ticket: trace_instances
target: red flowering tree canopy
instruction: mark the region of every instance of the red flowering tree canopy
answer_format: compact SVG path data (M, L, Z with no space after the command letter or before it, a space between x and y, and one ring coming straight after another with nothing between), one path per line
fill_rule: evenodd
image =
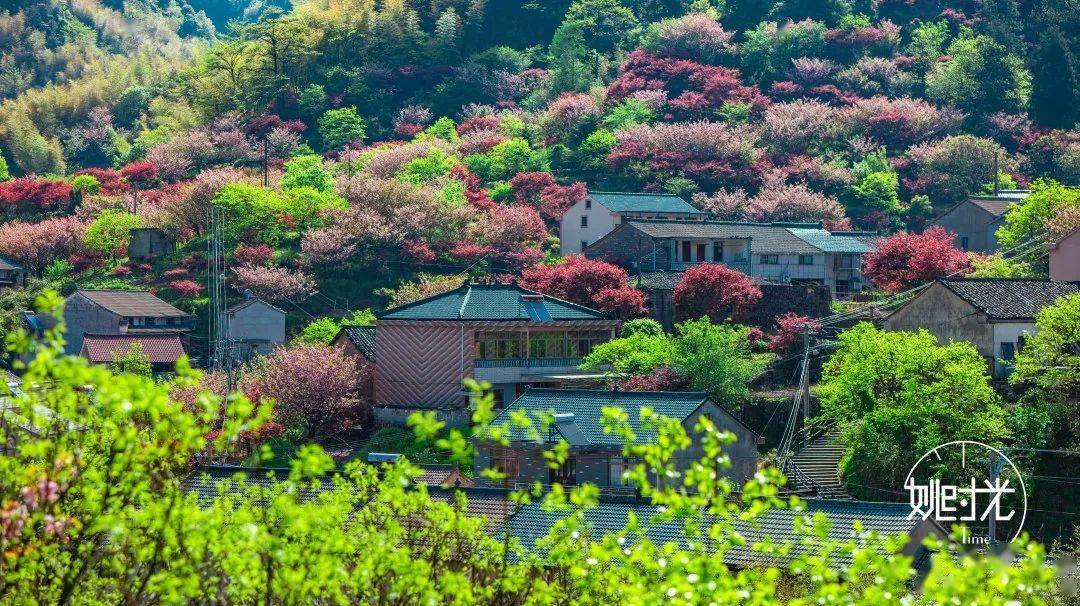
M72 187L64 181L40 179L26 177L6 182L0 183L0 211L5 217L24 216L60 210L71 202Z
M527 288L576 303L626 317L645 313L645 295L630 285L626 271L614 265L602 261L590 260L578 255L570 255L559 265L538 265L524 271L522 275L522 285Z
M706 315L713 322L725 321L733 315L746 312L760 300L762 295L761 289L744 274L721 264L703 263L686 270L674 291L675 314L678 320L696 319Z
M947 276L971 272L972 267L968 255L953 246L954 235L939 227L934 227L920 234L898 233L880 242L876 250L865 255L863 273L876 287L892 292Z
M769 336L767 347L770 351L779 354L787 354L801 338L801 335L808 332L812 334L818 332L821 327L820 322L812 318L792 312L776 316L775 321L775 329Z
M151 186L157 181L158 175L158 167L154 163L146 161L137 161L128 164L120 170L120 174L129 184L138 189L144 189Z
M662 366L645 375L634 375L621 384L621 388L628 391L688 391L691 387L691 378L667 366Z

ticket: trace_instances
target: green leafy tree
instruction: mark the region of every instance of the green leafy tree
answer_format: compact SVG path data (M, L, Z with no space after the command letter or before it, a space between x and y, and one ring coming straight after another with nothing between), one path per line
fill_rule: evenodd
M1041 310L1036 317L1037 332L1028 338L1016 357L1014 370L1009 381L1017 386L1028 390L1025 395L1026 401L1049 412L1054 424L1052 447L1073 448L1080 446L1080 294L1072 294Z
M612 131L617 131L641 124L650 123L655 118L654 113L642 100L630 98L615 105L605 114L602 121L605 127Z
M99 251L108 256L120 257L125 256L131 230L143 226L143 220L139 215L114 209L104 209L98 216L87 228L84 244L89 248Z
M899 182L898 174L891 167L886 156L884 149L879 149L854 165L852 173L856 181L852 187L856 204L862 210L873 210L880 211L896 216L901 210L898 190Z
M328 109L327 95L323 86L318 84L312 84L301 90L298 100L298 109L301 119L308 124L315 124L318 120Z
M674 346L671 339L665 334L652 335L645 332L636 332L624 338L616 339L595 346L582 362L582 369L595 369L607 367L616 372L638 375L647 374L656 368L671 364L675 355Z
M322 193L328 193L333 190L334 182L331 172L323 165L321 155L301 155L293 158L284 164L284 171L281 181L281 187L286 190L290 190L305 187L311 188Z
M589 134L581 143L578 150L579 159L582 166L591 170L600 170L605 167L607 158L612 149L614 149L618 142L616 136L610 131L601 129Z
M148 377L152 376L153 367L150 358L142 349L141 344L136 342L131 344L128 350L123 354L115 357L109 366L112 372L119 374L125 373L144 377Z
M1009 437L1005 409L990 384L985 361L971 343L958 341L940 347L933 335L924 330L915 333L882 331L867 323L861 323L840 334L837 352L826 362L817 392L821 400L823 418L842 428L846 451L841 470L853 495L868 499L881 499L903 485L906 475L921 454L952 440L974 440L993 445Z
M327 110L318 120L318 129L324 148L330 150L340 150L347 144L362 141L366 134L365 122L354 107L343 108Z
M592 79L589 56L590 52L585 42L585 30L587 25L584 21L568 20L557 29L549 47L550 93L553 98L564 92L573 92L587 90Z
M937 101L951 105L977 116L986 116L996 112L1019 113L1026 109L1031 92L1031 76L1025 67L1022 59L988 36L969 36L958 37L948 48L949 60L936 65L927 76L926 87L928 96Z
M0 182L11 180L11 176L7 162L0 154Z
M1039 34L1038 46L1032 61L1033 82L1030 106L1030 113L1038 123L1050 127L1066 129L1073 128L1080 116L1080 73L1076 64L1076 54L1070 49L1068 40L1059 26L1051 25L1042 29Z
M1034 192L1025 198L1023 204L1011 204L1005 215L1003 225L996 231L996 237L1000 246L1007 249L1030 244L1035 241L1044 239L1062 217L1070 213L1080 213L1080 188L1066 186L1056 182L1039 180L1033 186ZM1040 260L1034 265L1045 269L1046 261L1043 255L1033 255Z
M575 0L566 14L566 20L583 23L584 42L591 48L603 53L608 53L620 45L638 25L638 21L633 12L618 0Z
M713 324L706 318L684 322L676 326L676 336L673 340L674 360L672 367L682 374L690 376L693 389L708 392L712 400L722 406L732 409L743 401L749 394L749 383L762 372L771 358L771 354L755 354L751 351L748 328L742 326L725 324Z
M629 337L635 334L642 333L651 336L659 336L665 333L659 322L650 318L636 318L624 322L621 328L620 335L623 338Z

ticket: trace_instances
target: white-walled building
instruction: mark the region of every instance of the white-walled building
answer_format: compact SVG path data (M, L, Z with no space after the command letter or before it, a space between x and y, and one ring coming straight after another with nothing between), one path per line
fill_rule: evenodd
M704 220L708 215L676 195L661 193L589 192L585 199L572 206L563 217L560 224L561 254L581 253L585 248L612 231L626 219L636 218L686 220Z

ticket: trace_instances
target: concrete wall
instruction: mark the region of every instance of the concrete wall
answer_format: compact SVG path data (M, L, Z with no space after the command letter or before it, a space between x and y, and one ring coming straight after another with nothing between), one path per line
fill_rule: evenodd
M1049 253L1049 271L1051 280L1070 281L1080 281L1080 228L1053 245Z
M139 228L131 230L128 248L128 257L133 260L146 261L171 253L175 250L175 241L163 230L155 228Z
M1018 345L1022 337L1029 337L1037 332L1037 328L1034 322L1004 322L992 324L994 356L993 364L994 376L1000 378L1008 376L1011 372L1012 364L1003 361L1004 352L1003 343L1013 344L1014 357L1019 350Z
M969 201L965 201L952 209L946 214L934 221L930 226L939 226L950 232L955 233L954 245L959 248L974 252L987 253L996 251L998 247L994 234L999 224L998 218L977 205ZM962 246L964 237L968 240L966 248Z
M586 208L586 203L591 201L587 198L571 207L560 221L560 242L562 254L580 253L582 249L581 242L593 243L614 229L616 225L615 215L607 208L595 202L591 202L591 208ZM581 220L583 216L587 217L588 227L581 227Z
M286 335L286 318L283 312L261 301L256 301L229 314L229 331L231 339L248 345L253 354L267 355L277 346L284 343Z
M120 334L120 317L91 302L80 294L76 293L68 297L65 302L63 315L66 326L65 338L66 342L65 352L72 355L78 355L82 348L84 334Z
M902 331L914 331L920 328L925 328L936 336L939 343L943 345L952 340L970 341L975 345L981 355L987 358L995 357L994 329L983 314L939 283L935 283L915 298L889 316L884 323L887 330Z

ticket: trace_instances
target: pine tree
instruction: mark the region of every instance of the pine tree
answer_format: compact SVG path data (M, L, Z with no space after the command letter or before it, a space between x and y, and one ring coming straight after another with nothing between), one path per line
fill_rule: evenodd
M588 65L584 59L589 49L585 46L584 35L585 24L580 21L566 21L556 30L549 48L551 75L550 83L552 96L556 96L564 92L587 90L589 83Z

